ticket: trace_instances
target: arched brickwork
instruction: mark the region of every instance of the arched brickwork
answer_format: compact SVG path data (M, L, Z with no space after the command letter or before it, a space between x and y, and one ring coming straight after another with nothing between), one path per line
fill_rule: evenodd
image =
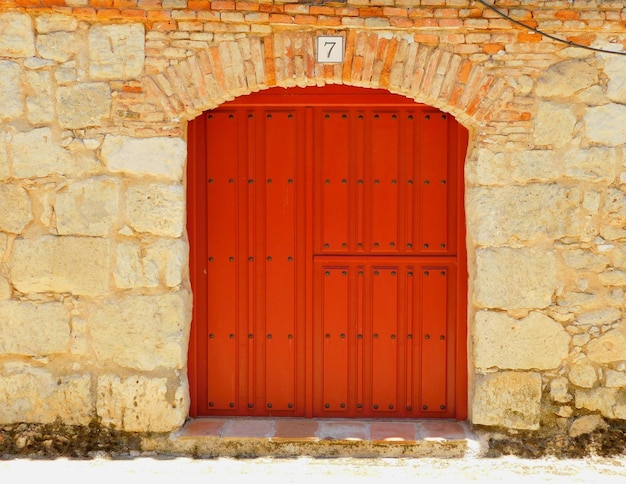
M513 90L503 78L487 73L483 67L458 54L448 51L445 46L434 46L418 43L394 33L351 30L345 33L345 61L341 64L318 64L315 59L315 37L328 32L314 31L286 31L222 42L203 50L158 74L145 76L141 81L150 101L163 111L167 119L191 119L201 113L237 96L276 86L286 87L331 84L345 84L355 86L386 89L449 112L466 125L482 124L493 118L512 96Z

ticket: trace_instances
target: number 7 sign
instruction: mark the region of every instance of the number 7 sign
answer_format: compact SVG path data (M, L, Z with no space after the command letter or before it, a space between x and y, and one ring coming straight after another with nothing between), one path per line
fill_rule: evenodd
M319 36L317 39L317 63L341 63L344 59L344 38L340 36Z

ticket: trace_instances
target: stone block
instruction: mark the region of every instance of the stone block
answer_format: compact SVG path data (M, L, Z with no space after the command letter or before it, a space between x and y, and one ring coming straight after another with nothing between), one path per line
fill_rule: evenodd
M146 175L165 178L174 181L181 181L187 153L186 143L181 138L159 137L146 138L142 139L123 136L107 135L103 143L101 155L107 169L113 172L119 172L137 176Z
M548 98L558 97L567 98L578 92L589 87L598 82L598 75L597 68L586 61L581 59L571 59L554 64L544 71L542 75L537 81L535 91L536 96Z
M36 29L39 34L45 34L53 32L71 32L77 30L78 26L78 19L74 17L67 15L53 13L51 14L45 14L35 17L35 23Z
M64 236L46 236L36 239L15 239L10 265L12 282L16 289L23 293L71 293L75 295L99 295L109 292L109 277L111 264L110 241L102 239Z
M0 301L9 300L12 296L12 288L10 282L4 276L0 276ZM0 243L0 252L3 252L2 246ZM1 237L0 240L1 243Z
M71 32L56 32L37 36L36 46L38 54L42 58L51 60L57 63L64 63L75 57L80 50L81 42L77 33Z
M577 316L576 323L583 326L599 326L612 323L619 320L621 317L621 311L617 308L610 307L587 312Z
M608 257L603 254L594 253L586 249L570 249L563 252L563 257L567 265L572 268L580 270L587 270L598 271L606 268L610 261Z
M611 419L626 419L626 391L622 389L612 388L598 388L590 390L577 390L575 393L575 404L578 409L583 408L590 411L599 411L605 417Z
M557 286L555 255L553 251L536 248L501 248L499 249L479 249L476 253L476 277L474 283L474 302L480 307L505 309L538 308L544 308L550 305Z
M38 303L7 300L8 301L0 301L0 354L22 355L29 356L42 356L68 352L70 340L69 311L61 302L54 302Z
M34 36L31 17L27 14L15 12L9 12L0 14L0 51L4 57L18 58L31 57L35 55ZM2 67L0 67L0 72L2 71Z
M79 375L57 376L46 371L32 368L20 368L6 373L0 372L0 422L7 424L26 422L39 423L52 423L58 418L62 419L63 423L70 425L88 425L94 414L94 404L91 394L91 377L87 375Z
M0 131L0 180L4 180L10 177L11 172L10 169L10 165L8 155L7 144L7 135L3 132Z
M115 80L134 79L139 77L143 71L145 55L144 28L143 24L121 24L119 25L95 25L90 28L88 36L88 44L90 60L89 69L90 76L94 79L103 80Z
M626 60L624 56L612 55L604 55L604 72L608 79L606 94L610 100L620 104L626 104Z
M573 438L583 435L591 433L598 430L604 430L608 429L608 425L600 415L586 415L576 419L572 424L569 430L569 436Z
M572 400L572 396L568 392L568 382L566 378L560 377L551 381L550 386L550 396L553 401L560 403L566 403Z
M626 373L620 371L616 371L609 369L604 369L605 379L605 386L611 388L626 388Z
M616 153L614 148L595 147L587 149L579 149L575 151L567 153L565 157L565 176L578 180L610 183L614 181L616 174L615 170L617 158Z
M159 236L177 238L182 235L185 222L185 195L183 186L179 184L148 184L129 187L126 191L126 218L128 225L138 232L149 233Z
M592 362L603 364L614 363L622 361L626 361L626 325L622 320L618 327L608 331L597 338L592 339L588 344L587 349L587 355Z
M509 155L513 179L518 182L547 182L557 180L561 175L560 160L553 150L530 150L512 153Z
M579 203L573 190L553 184L532 184L527 186L483 187L471 188L467 190L467 212L468 220L475 220L467 227L476 243L485 246L504 245L513 241L534 241L547 238L557 239L570 235L578 235L580 231L579 211L577 209Z
M477 376L472 411L472 423L479 425L498 426L515 429L538 430L540 421L542 379L540 373L526 372L499 372Z
M45 177L54 174L73 176L84 175L98 170L99 166L93 153L88 152L80 153L73 153L58 145L50 128L39 128L29 131L15 134L9 144L9 150L12 156L13 173L15 177L20 178Z
M609 146L618 146L626 143L626 106L618 104L608 104L595 107L590 107L584 117L584 122L586 130L586 137L591 142Z
M567 104L548 102L540 102L535 119L534 135L534 144L541 146L550 146L557 148L564 146L572 141L573 137L573 132L577 119L572 107Z
M31 199L27 191L19 185L6 183L0 185L0 207L3 207L0 211L0 231L17 234L21 233L26 226L33 220L32 207Z
M187 383L183 382L176 388L167 388L171 385L166 378L149 378L142 376L124 378L114 375L104 375L98 378L96 410L104 425L114 426L118 429L133 432L165 432L174 430L182 426L186 419L189 407Z
M175 287L181 284L184 269L187 265L188 252L186 243L179 239L159 239L149 243L131 242L125 242L118 245L116 252L116 264L114 272L117 287L124 288L155 287L162 283L169 287Z
M117 221L119 216L120 181L114 177L100 176L69 184L57 193L54 208L56 214L57 230L60 235L77 235L104 236L108 234Z
M503 313L488 311L481 311L476 314L474 338L474 358L475 364L478 369L498 368L503 369L556 369L569 353L570 336L561 325L550 318L538 312L532 312L528 317L518 320L510 317Z
M597 373L594 367L586 357L571 366L568 377L571 383L582 388L592 388L598 380Z
M62 86L57 89L57 105L59 122L63 127L72 129L101 126L103 119L110 117L111 105L111 91L109 85L105 83L85 83L69 86Z
M49 123L54 119L55 115L52 88L53 84L50 72L46 70L40 71L26 71L26 80L29 87L29 92L26 98L27 116L28 120L33 124Z
M121 298L105 300L100 303L89 304L85 311L94 349L100 360L137 370L150 371L158 368L181 369L185 366L187 351L190 296L185 290L180 292L146 296L129 296Z
M23 89L21 80L22 68L15 62L4 60L0 60L0 92L2 92L0 99L0 121L6 121L13 120L21 116L24 112L24 100L25 94ZM2 32L1 27L0 21L0 32ZM0 53L2 51L0 46Z

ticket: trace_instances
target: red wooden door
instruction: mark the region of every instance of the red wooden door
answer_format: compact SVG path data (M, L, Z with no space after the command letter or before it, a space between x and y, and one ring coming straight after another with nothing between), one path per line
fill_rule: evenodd
M193 415L248 415L358 417L465 417L465 270L462 198L462 167L468 135L450 115L387 93L336 86L332 88L276 89L240 98L202 116L189 124L189 224L194 307L190 361Z

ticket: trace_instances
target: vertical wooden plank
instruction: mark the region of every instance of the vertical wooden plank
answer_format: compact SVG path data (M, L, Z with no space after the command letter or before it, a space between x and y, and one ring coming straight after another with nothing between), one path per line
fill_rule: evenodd
M400 122L397 112L373 109L371 114L372 118L370 137L371 143L370 163L371 209L372 244L371 251L375 253L397 253L399 244L398 216L399 212L398 187L400 152L399 146L400 134Z
M207 306L207 329L208 333L207 360L207 394L209 410L237 409L238 371L237 342L238 301L237 240L238 211L237 194L237 160L239 149L237 142L237 114L233 110L208 114L207 127L207 143L211 146L215 145L207 162L207 216L209 222L207 244L208 261Z
M350 110L342 110L320 109L317 117L320 135L317 141L320 159L319 163L321 168L316 185L318 189L318 203L316 208L321 212L315 232L318 236L316 247L317 253L344 253L348 252L350 240L350 227L354 222L351 218L350 188L349 184L354 182L350 175Z
M323 361L322 394L323 410L329 412L346 412L348 407L349 370L348 351L348 333L350 314L349 267L325 266L321 267L322 274L321 278L322 316Z
M422 373L421 378L422 410L426 412L444 412L447 408L447 347L448 289L449 267L442 265L440 266L423 266L421 273L421 309Z
M372 276L371 280L372 328L372 401L374 412L381 412L397 411L397 376L398 310L398 268L396 264L392 264L382 267L375 265L371 266Z
M265 186L265 201L257 206L259 218L264 219L265 233L265 286L266 290L265 305L266 359L265 381L266 391L266 404L268 411L289 411L295 408L295 345L296 331L295 323L296 279L295 263L296 245L296 218L295 163L298 158L297 135L297 123L295 110L270 110L265 115L264 152L265 176L257 181Z
M420 251L428 253L444 253L448 251L448 225L449 221L448 206L448 187L449 183L448 162L448 150L447 115L438 111L424 111L422 115L421 172L421 188L420 213L421 225L420 229L421 237Z

